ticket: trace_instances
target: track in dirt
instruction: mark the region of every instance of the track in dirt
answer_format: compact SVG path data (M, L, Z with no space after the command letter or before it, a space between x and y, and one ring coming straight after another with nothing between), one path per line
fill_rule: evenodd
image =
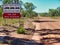
M46 43L48 44L49 45L50 42L51 44L52 45L53 44L54 45L53 41L54 43L56 41L57 43L55 44L59 45L60 43L60 26L59 22L60 24L60 19L53 19L46 17L40 17L40 19L36 21L35 21L32 23L36 26L34 35L33 35L32 39L36 41L36 43L38 39L39 42L42 42L43 39L44 43L46 41L50 41ZM55 39L57 38L58 40ZM37 34L38 34L38 35L37 36ZM36 38L35 39L35 37L36 37ZM42 40L41 41L41 39L42 39ZM45 39L47 40L44 40ZM58 42L59 42L59 43L58 44Z
M34 22L36 25L36 30L46 29L51 29L52 30L56 29L60 29L60 20L58 19L53 19L46 17L42 17L38 20L40 21L36 21ZM39 26L39 29L38 28Z

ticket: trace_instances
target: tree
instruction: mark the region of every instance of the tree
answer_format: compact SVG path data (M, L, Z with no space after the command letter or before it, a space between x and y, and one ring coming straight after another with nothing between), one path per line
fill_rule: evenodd
M21 7L24 3L21 1L19 1L19 5L20 3Z
M56 10L58 11L58 15L60 16L60 8L59 6Z
M32 13L32 17L34 17L38 16L38 12L37 14L34 10Z
M0 5L0 17L2 17L2 7Z
M12 0L15 2L13 3L19 4L19 0Z
M21 7L25 4L21 1L19 1L20 6L20 10L23 10L23 7Z
M34 4L26 2L24 5L25 9L27 13L27 16L32 17L32 13L33 11L36 7L35 8Z
M26 13L28 13L26 11L22 9L21 12L22 17L26 17Z
M12 0L3 0L3 4L13 3L12 2L14 1Z
M49 9L49 16L57 16L57 12L58 13L56 9Z
M26 2L24 5L24 6L27 11L31 11L35 9L36 7L31 3Z

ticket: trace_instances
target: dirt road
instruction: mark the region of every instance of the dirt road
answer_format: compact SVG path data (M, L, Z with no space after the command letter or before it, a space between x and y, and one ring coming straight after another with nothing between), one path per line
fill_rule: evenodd
M49 32L45 35L45 31L41 32L36 32L39 31L45 30L48 31L49 30L56 31L56 30L60 33L58 30L60 30L60 19L52 19L48 17L40 17L40 19L36 21L32 22L35 26L36 25L35 31L36 31L33 36L32 39L33 40L37 42L37 41L41 42L41 39L46 38L59 38L60 39L59 35L60 36L59 34L52 34L53 32L49 34L48 35ZM40 36L42 35L39 34L44 33L44 35ZM38 34L38 35L37 36L37 34ZM52 42L53 42L53 41L52 40ZM57 42L57 44L58 44L58 43ZM60 43L59 42L59 44L60 44Z
M41 18L37 21L36 21L32 23L36 25L36 30L49 29L51 30L60 29L60 19L52 19L48 17L39 17Z
M53 19L49 17L39 17L41 18L37 20L32 22L32 24L25 22L26 26L25 24L25 27L30 28L32 27L29 27L31 26L33 27L32 25L33 23L34 26L35 24L35 31L33 35L29 35L17 34L16 32L12 32L11 31L10 36L13 37L21 39L19 38L28 39L30 40L24 42L27 43L25 45L40 45L42 44L38 44L36 43L41 43L42 41L40 40L47 37L51 38L49 37L55 38L53 37L57 38L58 36L59 40L60 41L60 19ZM41 33L42 33L46 34L44 33L47 32L51 34L41 35ZM59 34L52 34L57 32L56 31L57 29ZM51 31L52 29L53 32L48 32L49 29ZM1 35L5 36L4 35L2 32L0 35ZM11 30L13 29L14 30L16 29L10 28L12 29L8 28ZM56 44L60 45L60 42L59 43ZM3 30L2 27L0 30ZM47 31L42 31L42 30L46 30ZM29 26L28 25L30 24L31 25L30 26ZM55 31L56 32L54 32L54 31ZM58 41L58 40L57 39L57 41ZM33 43L34 44L32 44L32 43ZM55 44L54 43L54 45L55 45Z

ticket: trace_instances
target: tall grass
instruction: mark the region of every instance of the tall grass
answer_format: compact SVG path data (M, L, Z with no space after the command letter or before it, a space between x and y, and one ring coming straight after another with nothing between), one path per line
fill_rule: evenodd
M7 24L15 24L19 23L19 19L3 19L1 16L0 18L0 26L4 26L2 25L6 23ZM20 18L20 23L24 23L24 18Z

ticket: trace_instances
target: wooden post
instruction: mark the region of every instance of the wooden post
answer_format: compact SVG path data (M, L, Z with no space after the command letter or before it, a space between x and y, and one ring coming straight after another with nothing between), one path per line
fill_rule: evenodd
M4 19L4 26L3 30L6 30L5 26L6 24L6 19L2 18Z
M20 17L19 19L19 29L20 27Z
M5 22L4 26L5 25L8 23L6 21L8 20L4 19L4 24Z
M20 24L20 17L19 20L19 29L21 25ZM20 6L20 13L21 11L21 4Z

